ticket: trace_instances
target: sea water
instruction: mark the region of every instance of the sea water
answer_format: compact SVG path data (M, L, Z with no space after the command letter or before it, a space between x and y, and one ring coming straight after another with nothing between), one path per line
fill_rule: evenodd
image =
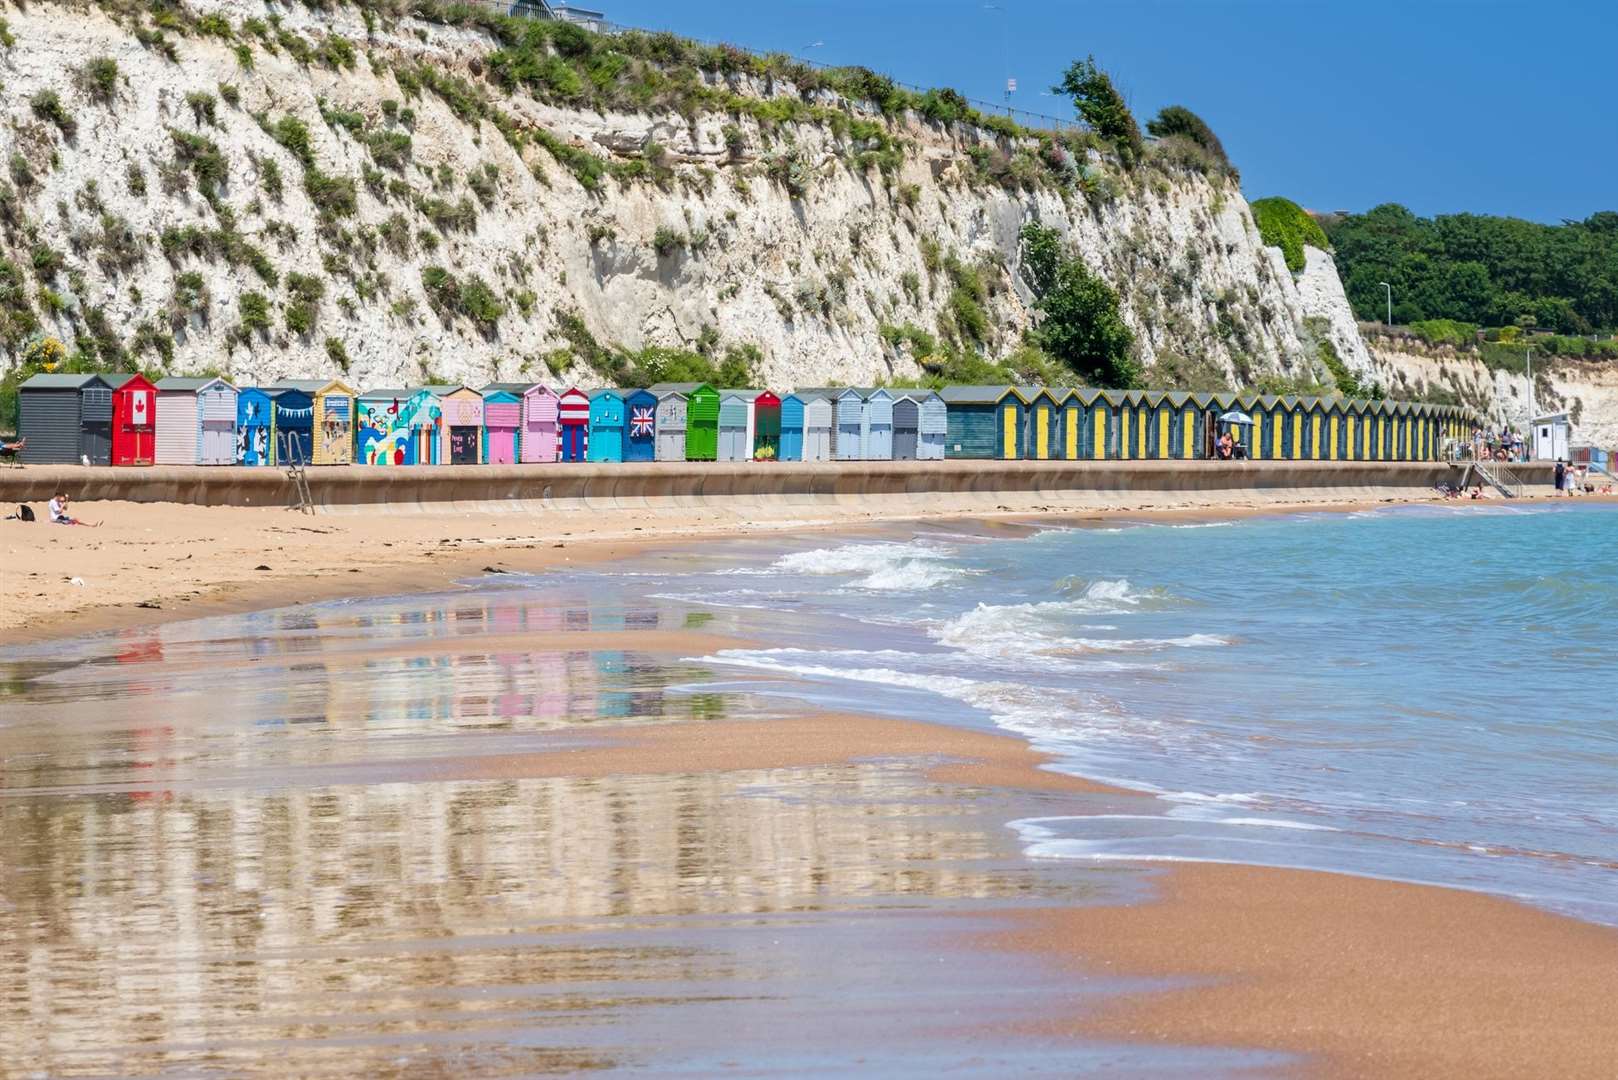
M1107 524L995 540L925 529L907 541L808 542L785 554L761 544L730 544L664 573L639 569L632 585L666 601L747 612L743 625L769 647L727 649L699 658L719 686L745 671L749 689L794 695L831 707L994 726L1027 738L1065 770L1149 793L1090 812L1014 822L1028 853L1042 859L1216 861L1336 871L1493 892L1608 924L1618 919L1618 506L1399 507L1351 514L1313 513L1201 524Z

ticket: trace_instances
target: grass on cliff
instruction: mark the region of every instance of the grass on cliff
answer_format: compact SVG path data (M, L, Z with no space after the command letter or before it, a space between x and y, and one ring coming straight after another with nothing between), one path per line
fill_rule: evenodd
M1310 215L1294 202L1281 197L1271 197L1254 201L1250 206L1264 245L1282 248L1287 267L1295 273L1305 268L1304 246L1309 245L1328 252L1331 245L1323 229Z

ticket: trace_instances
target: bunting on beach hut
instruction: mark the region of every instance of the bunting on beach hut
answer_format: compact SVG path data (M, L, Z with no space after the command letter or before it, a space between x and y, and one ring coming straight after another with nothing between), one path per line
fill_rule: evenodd
M222 378L166 377L156 383L158 405L155 456L156 464L191 464L224 465L234 463L236 446L237 389Z
M483 457L488 464L514 465L519 459L519 446L523 412L523 393L527 388L521 384L499 384L491 383L481 388L484 404L484 438Z
M764 461L778 460L782 435L782 403L780 398L768 389L760 393L753 403L754 427L752 446L752 459Z
M625 426L624 460L628 462L648 462L656 459L656 445L658 397L648 389L624 390Z
M586 459L593 462L622 462L624 458L625 404L623 391L606 388L592 391L589 396L590 429Z
M112 387L112 405L111 464L115 466L145 466L154 464L158 404L155 386L141 374L116 374L104 376Z
M762 391L746 389L731 389L721 392L719 414L717 461L751 461L756 419L754 405Z
M805 400L796 392L788 394L781 398L781 430L777 459L783 461L803 461Z
M558 396L559 461L568 462L582 462L587 460L587 452L591 402L588 393L574 386Z
M239 389L236 401L237 410L235 432L235 464L251 466L266 466L272 463L273 429L273 402L269 394L261 388L252 387Z
M687 452L686 447L688 402L686 394L680 390L668 389L660 392L647 391L656 395L655 436L655 461L685 461Z
M559 398L556 392L542 385L536 384L523 391L523 424L519 442L519 452L523 463L548 463L557 461L560 443L559 428Z
M265 390L272 401L273 428L271 448L272 464L312 463L314 448L314 415L313 394L301 389L276 386Z

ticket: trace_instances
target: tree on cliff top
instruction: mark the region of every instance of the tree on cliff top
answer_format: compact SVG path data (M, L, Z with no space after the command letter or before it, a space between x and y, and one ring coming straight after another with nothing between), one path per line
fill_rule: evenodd
M1023 272L1036 298L1035 308L1042 316L1033 336L1038 346L1086 382L1104 388L1128 388L1136 384L1142 372L1133 354L1134 335L1118 311L1118 295L1106 282L1090 272L1081 259L1063 257L1059 235L1051 228L1030 224L1022 229Z
M1147 132L1160 139L1182 138L1199 147L1220 169L1232 175L1236 173L1219 138L1202 118L1184 106L1172 105L1161 110L1157 116L1147 124Z
M1070 95L1076 109L1097 134L1113 143L1122 160L1127 164L1133 164L1143 151L1144 141L1137 122L1107 73L1098 67L1092 55L1081 61L1074 61L1067 70L1061 83L1052 88L1052 92Z

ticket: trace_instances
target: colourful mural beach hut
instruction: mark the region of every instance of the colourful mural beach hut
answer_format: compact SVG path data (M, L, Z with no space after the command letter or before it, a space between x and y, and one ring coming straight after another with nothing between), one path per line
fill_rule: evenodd
M624 452L623 460L627 462L647 462L656 460L656 447L658 396L647 389L630 389L624 391L625 423Z
M333 380L326 383L312 395L314 422L313 434L314 442L312 463L318 465L352 465L354 458L354 425L355 391L341 380Z
M586 459L593 462L620 462L624 461L625 405L624 394L620 390L608 388L595 390L589 393L589 429Z
M116 374L105 377L112 386L112 429L111 464L115 466L147 466L155 463L156 420L158 410L157 393L154 384L139 374Z
M255 387L239 388L236 401L235 450L235 464L251 466L265 466L272 463L274 434L273 421L273 399L265 390Z
M834 460L836 429L836 406L832 391L808 390L797 393L804 403L804 434L801 460L813 462Z
M754 430L751 451L752 460L779 460L782 435L782 400L770 390L763 390L753 402Z
M947 408L946 456L952 458L1013 459L1022 457L1025 441L1027 404L1011 386L978 386L946 386L939 394Z
M356 411L356 461L363 464L386 465L438 464L441 460L442 406L438 396L428 389L381 388L358 395Z
M519 442L519 451L522 463L551 463L557 460L560 446L559 423L559 394L543 385L537 383L523 391L523 424Z
M659 390L646 391L653 394L657 403L655 419L655 461L686 461L687 415L688 402L686 393L673 389Z
M565 462L582 462L587 460L590 412L590 396L584 391L574 386L558 395L558 422L559 440L558 459Z
M237 389L220 377L165 377L156 383L158 403L155 460L157 464L225 465L234 463L236 446Z
M520 432L523 421L523 393L527 388L522 384L505 384L491 383L480 390L484 401L484 460L490 464L515 464L519 459Z
M781 398L781 429L777 456L777 460L786 461L803 461L805 400L798 392L788 394Z
M717 461L751 461L755 422L754 404L762 391L747 389L729 389L721 392L719 414Z
M110 464L111 389L104 380L94 374L40 373L31 376L18 387L19 421L17 434L28 443L22 458L31 464L79 463L82 454L93 464ZM87 409L89 401L98 403Z

